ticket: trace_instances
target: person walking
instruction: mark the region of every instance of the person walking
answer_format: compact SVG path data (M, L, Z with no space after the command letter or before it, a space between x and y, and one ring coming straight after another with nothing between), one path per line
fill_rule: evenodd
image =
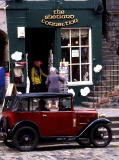
M42 92L43 90L42 80L42 76L46 77L47 79L47 75L44 73L43 72L41 68L42 62L40 61L34 61L34 65L31 70L31 81L32 83L31 88L31 92Z
M0 67L0 104L2 104L4 99L5 93L5 71L3 67L1 65Z
M63 78L57 74L56 73L56 68L55 67L51 67L50 69L50 73L47 78L46 83L46 84L48 87L48 92L52 92L59 93L61 91L60 88L60 82L64 82L65 80L65 78Z

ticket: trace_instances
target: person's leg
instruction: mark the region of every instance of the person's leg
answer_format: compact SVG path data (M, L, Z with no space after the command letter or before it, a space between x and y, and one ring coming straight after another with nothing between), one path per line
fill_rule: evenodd
M2 87L0 85L0 105L2 102Z
M3 102L5 95L5 86L1 86L0 89L0 103L4 103Z

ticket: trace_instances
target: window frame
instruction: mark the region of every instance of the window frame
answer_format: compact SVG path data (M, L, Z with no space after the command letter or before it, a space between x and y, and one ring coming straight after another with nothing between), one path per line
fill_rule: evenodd
M80 59L79 63L70 63L69 66L74 65L79 65L80 67L80 81L72 82L73 81L68 81L68 86L74 86L87 85L91 85L93 84L92 77L92 31L91 27L79 27L77 28L63 28L60 30L69 30L69 42L71 45L71 30L78 29L79 31L79 39L81 42L81 36L80 38L81 32L81 30L84 29L88 29L89 31L89 44L87 45L83 45L71 46L73 45L67 46L62 46L62 43L61 45L61 49L65 48L69 48L70 52L70 62L72 62L72 55L71 57L72 52L72 48L79 48L80 52L81 55L81 48L84 47L88 47L89 49L89 62L87 63L83 63L82 65L81 61L81 57L80 55ZM82 81L81 78L81 66L84 65L88 65L89 67L89 81ZM72 75L71 70L70 68L69 75L73 76Z

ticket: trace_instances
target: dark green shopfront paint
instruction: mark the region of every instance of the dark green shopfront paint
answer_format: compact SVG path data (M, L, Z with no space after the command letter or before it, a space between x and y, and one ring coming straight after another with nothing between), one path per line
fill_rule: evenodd
M45 15L50 14L48 13L52 14L52 11L55 9L65 10L65 14L74 14L77 19L78 19L78 23L68 26L67 28L92 27L92 57L93 67L97 64L101 64L102 60L101 52L102 24L102 16L95 13L94 10L97 5L98 5L99 1L100 0L93 0L74 2L75 1L70 2L66 1L60 1L63 3L58 3L54 0L49 0L51 1L43 1L45 2L37 1L25 1L19 2L11 1L7 1L8 5L9 5L7 9L7 16L8 32L10 48L10 55L16 51L24 52L23 53L24 55L22 61L25 61L25 53L26 55L25 46L25 39L18 39L17 36L17 27L23 26L27 28L52 28L51 26L47 26L41 23L41 19L43 19ZM54 51L54 64L58 69L61 59L61 37L60 39L61 32L61 28L59 27L52 27L55 28L55 34L54 38L55 42ZM81 87L83 86L79 86L75 87L70 87L75 89L76 94L75 99L75 103L78 104L81 98L81 97L78 96ZM13 71L14 63L12 59L10 60L11 74L11 82L14 82L13 77ZM93 73L93 82L95 83L99 77L101 75ZM26 87L25 83L22 87ZM25 77L26 79L26 74Z

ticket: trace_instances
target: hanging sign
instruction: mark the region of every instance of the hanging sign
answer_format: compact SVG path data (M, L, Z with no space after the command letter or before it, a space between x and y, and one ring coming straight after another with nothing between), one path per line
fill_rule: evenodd
M42 18L41 23L46 24L44 25L51 26L62 27L74 24L78 22L78 19L74 17L76 16L72 14L73 15L69 15L65 14L65 11L63 10L55 9L57 10L53 10L52 15L51 14L45 15L43 19ZM63 22L61 22L62 19Z

